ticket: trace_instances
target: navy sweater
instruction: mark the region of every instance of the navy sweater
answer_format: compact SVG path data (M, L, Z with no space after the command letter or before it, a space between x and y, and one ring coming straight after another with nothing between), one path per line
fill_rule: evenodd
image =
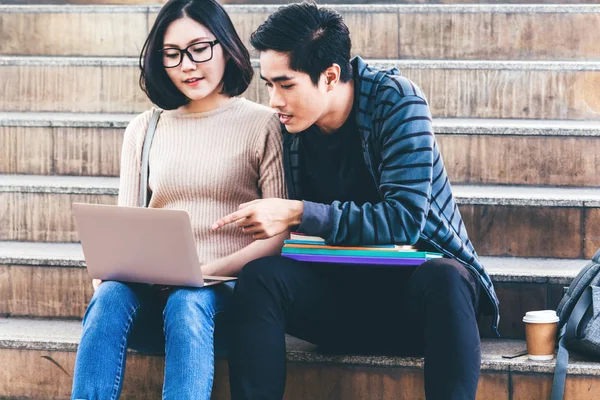
M412 245L421 239L448 256L455 259L478 274L487 298L483 310L495 315L492 328L496 333L499 319L498 302L490 277L481 264L469 238L458 208L454 200L441 155L433 134L429 106L422 91L395 68L385 71L369 67L359 56L351 61L354 77L356 124L359 134L365 163L373 178L383 201L376 204L368 203L359 206L350 201L325 204L304 201L304 212L299 231L307 234L323 236L330 245L363 245L386 244ZM291 134L284 130L284 161L286 180L290 198L303 200L299 170L300 157L299 134Z

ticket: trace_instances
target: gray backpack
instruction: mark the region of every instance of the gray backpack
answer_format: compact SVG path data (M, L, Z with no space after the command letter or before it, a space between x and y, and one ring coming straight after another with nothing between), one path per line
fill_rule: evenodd
M569 354L567 349L577 351L584 354L599 357L600 353L600 248L588 264L583 268L572 282L557 308L557 314L560 318L559 325L559 346L552 389L552 400L563 400Z

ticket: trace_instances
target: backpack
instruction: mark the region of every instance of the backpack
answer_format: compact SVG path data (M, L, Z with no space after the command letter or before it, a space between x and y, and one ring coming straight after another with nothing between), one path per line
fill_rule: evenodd
M557 307L557 315L559 316L558 339L559 346L552 388L552 400L563 400L569 354L568 350L574 350L587 355L600 356L600 248L588 264L586 264L573 281Z

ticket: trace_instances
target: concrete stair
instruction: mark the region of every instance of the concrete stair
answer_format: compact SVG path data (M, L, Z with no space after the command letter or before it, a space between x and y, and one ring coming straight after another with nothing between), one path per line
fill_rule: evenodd
M380 5L354 5L340 4L333 7L343 15L352 35L353 52L367 58L379 59L540 60L600 60L600 44L589 31L600 27L600 5L521 5L499 4L471 5L392 4ZM143 44L160 6L74 6L0 6L0 36L7 38L0 43L0 53L6 55L93 56L138 56ZM251 32L271 13L277 9L278 5L226 5L227 10L243 41L248 44Z
M378 66L394 65L423 88L431 104L436 135L467 229L495 284L501 303L500 331L506 340L484 340L482 370L478 399L549 399L553 363L530 362L523 357L507 360L500 357L524 349L522 315L532 309L554 308L571 280L600 245L600 43L592 33L600 29L600 0L536 0L509 0L505 1L453 0L332 0L333 7L343 14L351 30L354 51ZM0 149L9 149L0 160L0 294L0 327L0 364L10 366L0 370L0 399L68 399L81 318L93 293L71 215L72 202L115 204L118 190L119 158L124 128L134 115L151 106L137 85L139 51L163 0L2 0L0 16ZM424 399L422 360L397 357L322 354L310 344L288 337L288 385L285 399ZM160 398L164 358L131 353L123 398ZM243 41L283 0L223 0ZM570 366L565 399L600 399L599 364L575 357ZM226 361L218 360L214 399L228 399ZM262 83L255 79L244 96L264 104L269 100ZM479 320L482 337L489 337L489 318Z
M0 242L0 275L6 278L0 282L0 292L8 294L0 300L0 315L15 317L56 318L77 319L82 318L93 292L80 245L75 243L5 242ZM483 257L482 261L494 281L497 293L502 304L501 312L500 331L504 338L524 339L524 327L521 320L526 311L533 309L555 309L564 289L587 261L578 259L557 259L498 257ZM480 325L482 336L491 337L488 318L482 318Z
M518 184L583 187L600 187L600 123L533 120L435 119L433 125L452 182L456 184L496 184L509 185ZM0 173L13 174L95 176L118 176L123 131L135 114L104 114L0 112L0 148L10 148L8 156L0 160Z
M501 61L370 60L372 65L388 67L394 64L409 78L419 83L429 100L433 117L458 117L542 119L600 120L600 100L597 95L600 84L600 62ZM124 113L140 112L149 108L150 104L138 85L139 72L137 58L0 56L0 81L4 82L5 91L0 92L0 101L4 106L4 111L44 111ZM245 94L248 99L264 104L268 104L268 95L263 85L256 76ZM259 67L255 59L254 66Z
M7 175L0 175L0 211L0 218L3 222L0 235L1 240L49 241L54 242L71 242L77 240L74 222L71 212L71 206L73 202L78 202L104 204L116 204L118 187L118 178L56 177Z
M356 400L369 399L424 399L423 386L423 359L416 358L358 355L326 355L312 345L288 336L286 400L305 399L317 400L332 399ZM76 350L80 334L80 323L75 321L0 319L0 363L14 367L0 374L0 392L13 398L40 399L68 399ZM529 361L523 356L506 360L501 356L516 354L524 349L524 341L498 340L483 340L481 375L477 400L541 399L549 396L554 363ZM149 399L160 398L164 358L129 352L123 394L124 399ZM573 356L569 366L565 400L593 400L600 389L600 364ZM217 360L213 399L228 399L227 366L225 360ZM28 367L33 364L37 365L35 369Z
M134 115L31 113L0 113L0 147L9 149L8 156L0 160L0 173L5 174L67 175L80 176L119 176L121 147L124 129Z
M150 4L155 5L163 5L167 0L3 0L2 4L9 5L146 5ZM327 1L318 1L319 4L331 4L338 5L353 4L368 5L387 4L428 4L433 5L442 4L447 5L460 4L496 4L498 1L490 0L367 0L363 1L355 0L329 0ZM241 4L245 5L264 4L286 4L294 1L284 0L262 0L258 1L250 0L224 0L221 4ZM525 4L529 5L544 4L565 4L565 0L504 0L502 4ZM569 0L569 4L600 4L600 0Z
M469 185L453 185L453 190L462 215L473 242L480 255L503 256L574 258L590 258L600 245L600 191L595 188L559 188L555 187L539 188L525 186ZM72 202L87 202L101 204L116 204L118 189L118 178L20 175L0 175L0 218L3 222L0 226L0 240L23 241L68 242L77 241L75 225L70 211Z

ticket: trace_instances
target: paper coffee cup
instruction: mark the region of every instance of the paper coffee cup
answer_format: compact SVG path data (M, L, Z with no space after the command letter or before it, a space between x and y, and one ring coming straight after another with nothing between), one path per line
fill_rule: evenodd
M523 319L525 324L527 349L529 359L538 361L545 360L552 360L554 356L554 352L556 341L557 325L559 318L554 310L543 310L539 311L533 311L527 312Z

